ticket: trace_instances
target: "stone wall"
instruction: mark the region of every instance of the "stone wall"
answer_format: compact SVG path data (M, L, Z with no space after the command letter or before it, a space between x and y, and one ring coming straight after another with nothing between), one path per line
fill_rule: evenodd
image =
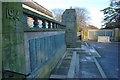
M41 15L38 14L28 10L23 9L22 7L22 3L18 2L3 2L2 5L2 12L3 16L1 20L2 20L2 29L0 26L0 51L2 51L2 62L3 66L2 70L3 74L3 78L27 78L25 77L32 78L48 78L51 71L55 66L61 58L66 50L65 37L65 30L63 30L57 27L58 26L64 28L63 25L60 24L54 20L52 20L44 16L40 17ZM34 27L25 29L25 22L22 21L25 21L23 17L24 16L23 13L25 14L29 14L29 16L31 15L36 18L40 18L44 20L46 20L55 24L56 24L55 28L49 29L45 29L45 28L42 30L39 28ZM37 20L33 23L35 24L37 23L35 23Z
M62 16L62 22L65 26L66 24L66 43L67 47L76 47L77 33L77 28L76 17L76 13L75 9L66 9Z
M55 66L58 62L59 60L63 55L66 49L65 40L65 32L63 31L47 31L46 29L46 32L31 32L33 31L28 32L24 32L25 46L25 51L27 64L26 65L27 73L32 75L27 76L33 78L33 77L37 78L41 77L45 77L45 74L47 78L50 73L50 72Z

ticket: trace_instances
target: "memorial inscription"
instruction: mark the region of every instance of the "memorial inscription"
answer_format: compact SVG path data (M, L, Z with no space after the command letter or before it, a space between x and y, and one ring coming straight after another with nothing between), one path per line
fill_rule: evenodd
M18 11L11 9L6 9L6 17L10 19L12 19L16 21L17 19L19 21L20 20L19 15L20 14L19 11Z

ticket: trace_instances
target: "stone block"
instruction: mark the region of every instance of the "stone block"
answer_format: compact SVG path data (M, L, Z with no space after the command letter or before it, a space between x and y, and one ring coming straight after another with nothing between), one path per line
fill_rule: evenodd
M25 56L23 46L24 45L20 44L18 45L13 45L6 47L3 48L3 62L4 70L11 70L15 72L21 73L25 73L25 57L24 59Z
M2 47L2 34L0 34L0 47Z
M2 54L3 58L3 67L4 65L3 69L6 70L7 70L11 71L12 69L12 71L20 73L25 74L26 70L25 69L25 57L24 59L25 56L23 46L23 44L18 44L20 45L14 45L2 48L3 50L3 56Z
M15 3L5 2L7 3L3 3L2 6L2 14L4 14L4 16L2 16L3 18L2 17L3 21L2 23L3 25L4 26L2 30L3 30L3 33L10 33L23 32L23 24L21 20L22 20L22 13L23 15L21 3Z
M2 45L3 49L5 47L11 46L10 39L10 35L8 34L2 34Z
M17 54L17 46L15 45L11 45L11 49L10 62L9 60L10 65L9 65L11 70L17 72L15 71L19 72L18 63L19 65L18 60L18 55L20 54Z
M10 33L10 41L11 45L16 45L17 43L17 33Z
M35 39L31 39L29 42L29 45L30 49L29 47L30 53L30 59L31 71L33 71L35 69L36 65L36 50Z
M0 14L0 34L2 34L2 14ZM2 12L2 2L0 2L0 12Z
M45 62L44 61L44 39L42 38L40 38L40 55L41 63Z
M16 40L17 38L16 43L19 44L24 42L23 33L16 33Z
M11 54L11 47L9 46L5 46L7 47L2 47L2 56L3 68L5 70L10 70L9 64L10 66L11 62L10 64L11 60L10 62Z
M41 58L40 45L40 39L39 38L35 40L37 41L35 42L36 46L36 54L37 56L36 55L37 61L37 66L40 66L41 64Z
M13 32L11 33L15 32L14 20L10 19L8 19L7 15L6 17L7 13L8 12L6 12L8 7L4 5L3 4L2 10L2 14L4 14L2 17L2 27L3 25L2 30L3 33L8 33ZM4 2L4 4L5 4L5 3ZM6 3L6 5L7 5L7 4Z
M0 19L0 34L2 34L2 19Z
M24 47L24 43L20 43L22 44L17 44L16 48L17 46L17 52L18 64L19 62L18 67L19 73L26 74L27 74L26 71L26 61L25 63L26 59L25 61L25 55L24 51L25 51ZM29 63L28 61L27 63Z
M2 77L2 34L0 34L0 80Z

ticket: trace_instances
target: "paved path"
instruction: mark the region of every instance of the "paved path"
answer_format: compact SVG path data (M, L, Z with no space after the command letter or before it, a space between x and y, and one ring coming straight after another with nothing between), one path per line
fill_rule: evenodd
M49 77L53 79L57 79L74 78L78 78L76 79L83 78L118 78L118 45L120 45L120 42L119 44L117 43L103 43L91 42L87 42L83 44L82 45L80 49L80 47L76 48L69 48L68 47L67 52L64 58L60 61L60 65L57 65L60 67L56 67L51 74L51 77ZM75 52L75 56L74 54Z
M118 63L118 56L119 58L118 54L119 50L118 47L119 49L118 45L120 45L120 43L115 42L113 43L103 43L91 42L87 42L89 46L91 46L95 48L97 50L101 57L96 59L98 60L98 61L103 69L105 73L108 78L118 78L118 70L119 72Z
M59 68L55 68L51 74L51 77L49 78L56 79L71 78L79 78L77 79L82 78L107 78L102 75L100 74L104 74L99 71L103 71L99 69L101 68L98 68L97 61L95 61L95 57L100 57L98 56L97 56L96 52L92 48L88 46L82 45L82 47L80 48L69 48L67 49L67 53L65 57L62 61L60 66ZM69 56L71 53L72 55L71 60ZM68 56L69 60L66 61L66 59ZM67 66L65 69L65 65L66 63L67 65ZM65 60L66 62L65 64L63 64L62 63L64 63ZM68 69L70 70L67 70Z

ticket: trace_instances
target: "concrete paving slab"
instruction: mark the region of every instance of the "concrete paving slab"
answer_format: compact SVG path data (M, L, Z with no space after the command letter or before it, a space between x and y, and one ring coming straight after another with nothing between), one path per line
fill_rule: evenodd
M94 56L95 65L96 64L100 73L102 77L103 78L107 78L107 77L102 68Z
M77 55L76 51L74 51L73 54L72 59L70 65L70 67L68 73L67 78L74 78L75 72L76 61Z
M102 77L98 69L98 67L97 67L93 58L94 57L87 54L82 54L82 56L81 54L79 58L80 60L80 64L79 62L80 65L79 78L102 78Z

